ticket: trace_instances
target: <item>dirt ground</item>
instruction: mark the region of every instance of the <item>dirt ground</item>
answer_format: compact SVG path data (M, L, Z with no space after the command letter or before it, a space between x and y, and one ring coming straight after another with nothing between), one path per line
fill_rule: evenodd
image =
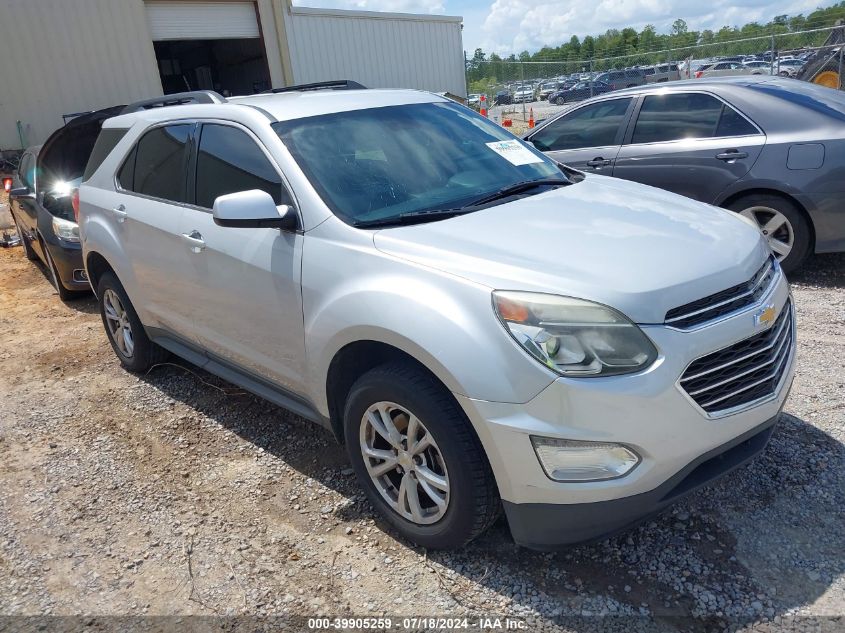
M327 432L176 359L140 377L122 370L107 343L93 297L61 303L42 270L16 249L0 249L0 617L0 630L23 629L26 615L253 615L520 616L530 629L635 630L826 630L845 630L845 372L845 256L817 256L793 282L798 311L799 369L784 419L765 454L754 463L645 524L615 538L547 555L521 549L511 543L504 520L464 550L450 553L427 552L396 539L375 517L355 482L344 453ZM191 619L169 620L173 629Z

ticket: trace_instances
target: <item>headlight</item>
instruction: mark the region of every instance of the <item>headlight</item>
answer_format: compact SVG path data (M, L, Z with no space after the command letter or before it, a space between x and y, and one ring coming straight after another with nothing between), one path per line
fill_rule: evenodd
M494 291L493 301L496 312L515 340L527 351L541 362L562 375L583 377L616 375L638 371L650 365L657 358L657 350L643 332L625 316L609 307L581 299L538 293L506 291Z
M54 216L52 220L52 227L55 235L61 240L69 242L79 242L79 228L77 223Z

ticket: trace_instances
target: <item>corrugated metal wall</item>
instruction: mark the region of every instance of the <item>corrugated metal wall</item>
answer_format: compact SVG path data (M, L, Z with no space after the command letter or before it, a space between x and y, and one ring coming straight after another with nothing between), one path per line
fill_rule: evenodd
M161 85L145 12L143 0L0 0L0 149L16 148L21 146L16 124L20 119L28 145L44 142L52 131L63 125L61 114L96 109L162 94Z
M438 92L447 92L466 97L463 49L460 17L411 15L292 7L289 11L286 28L295 83L305 83L333 79L352 79L372 88L415 88Z

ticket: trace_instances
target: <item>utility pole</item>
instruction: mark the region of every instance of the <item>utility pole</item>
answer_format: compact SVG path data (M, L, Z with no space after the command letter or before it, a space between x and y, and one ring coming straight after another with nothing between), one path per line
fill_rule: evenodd
M775 66L776 61L775 42L775 37L773 33L771 36L771 46L770 50L771 54L771 64L770 75L776 75Z
M588 61L590 62L589 67L589 77L590 93L590 97L594 96L593 73L593 57Z

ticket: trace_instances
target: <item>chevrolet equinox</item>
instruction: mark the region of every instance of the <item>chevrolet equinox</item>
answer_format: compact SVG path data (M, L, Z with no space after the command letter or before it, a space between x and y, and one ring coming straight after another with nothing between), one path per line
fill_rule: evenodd
M468 108L427 92L367 89L346 81L225 99L213 92L185 93L133 104L105 122L80 189L80 232L86 268L113 351L126 369L142 373L172 353L329 429L344 443L358 479L372 504L401 535L425 548L459 548L484 531L503 510L515 542L543 550L607 535L644 518L762 452L783 407L792 378L795 353L794 313L787 281L756 225L737 214L637 183L579 172L561 165Z

